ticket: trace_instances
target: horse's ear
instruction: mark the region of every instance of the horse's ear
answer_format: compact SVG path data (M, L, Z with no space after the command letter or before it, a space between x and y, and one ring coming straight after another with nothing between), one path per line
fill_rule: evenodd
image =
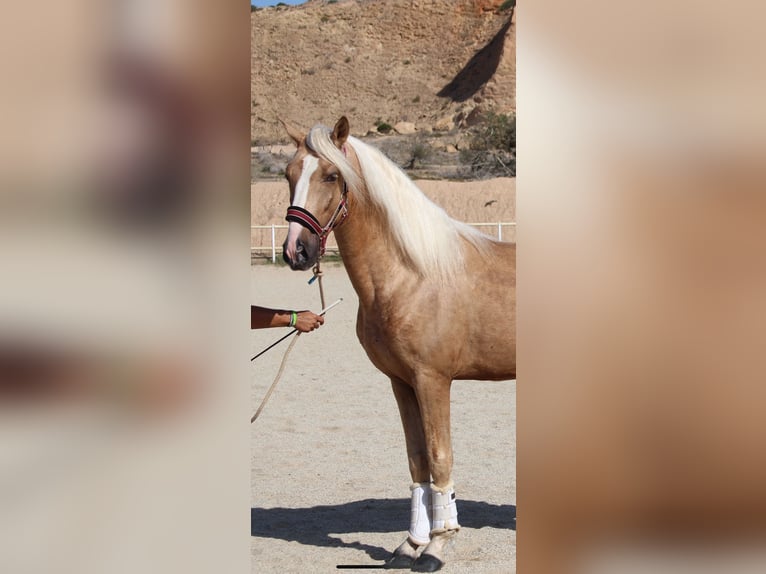
M332 135L332 139L335 144L338 148L341 148L348 138L350 129L348 120L346 116L342 116L338 121L335 126Z
M301 142L305 139L306 135L298 129L288 123L280 117L278 117L279 122L282 124L287 133L294 142L296 146L300 146Z

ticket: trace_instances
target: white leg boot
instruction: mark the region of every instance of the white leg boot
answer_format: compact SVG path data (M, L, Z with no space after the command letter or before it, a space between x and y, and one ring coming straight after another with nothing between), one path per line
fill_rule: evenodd
M431 522L431 507L432 503L431 488L430 484L426 482L411 484L411 520L408 535L409 540L414 544L419 545L425 545L430 542Z
M432 499L432 533L440 533L449 530L457 530L461 527L458 522L458 515L456 503L456 497L453 484L450 483L447 487L440 489L432 485L431 489Z
M453 486L451 482L447 487L441 489L431 485L432 507L431 540L427 547L423 550L413 564L411 569L415 572L435 572L443 566L448 549L453 543L459 528L456 498Z
M431 523L431 492L430 483L414 483L410 488L411 492L411 520L407 539L394 551L392 556L387 563L387 568L410 569L413 564L418 557L423 546L430 543Z

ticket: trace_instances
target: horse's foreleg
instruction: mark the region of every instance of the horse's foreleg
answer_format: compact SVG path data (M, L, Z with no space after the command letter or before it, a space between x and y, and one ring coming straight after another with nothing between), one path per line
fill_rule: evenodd
M424 429L417 397L413 388L402 381L397 379L391 379L393 392L396 399L404 431L410 472L414 483L429 483L431 475Z
M392 378L392 387L398 406L405 436L409 466L413 483L411 487L411 517L408 538L397 548L388 564L388 568L410 568L418 556L419 549L430 542L431 518L431 502L430 473L426 443L420 411L416 395L412 387L400 380Z
M455 493L451 477L453 462L450 431L450 394L451 380L443 377L431 376L417 379L415 389L422 419L429 465L433 479L432 492L432 518L431 541L415 562L411 569L422 572L432 572L441 568L447 548L460 527L457 518L457 509Z

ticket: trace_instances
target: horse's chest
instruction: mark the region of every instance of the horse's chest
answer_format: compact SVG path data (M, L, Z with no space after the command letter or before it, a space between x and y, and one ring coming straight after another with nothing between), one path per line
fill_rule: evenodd
M371 319L361 311L357 321L357 333L359 341L374 365L386 375L400 377L404 376L404 365L402 359L400 347L401 342L397 336L397 327L384 321Z

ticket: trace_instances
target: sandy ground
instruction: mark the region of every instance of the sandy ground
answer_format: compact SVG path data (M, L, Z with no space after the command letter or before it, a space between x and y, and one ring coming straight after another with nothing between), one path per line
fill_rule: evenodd
M345 301L328 314L326 325L314 333L300 336L289 359L282 379L260 418L252 426L252 508L251 545L253 573L317 573L337 571L336 565L379 565L404 538L409 522L409 478L403 435L396 406L388 380L372 366L356 338L354 328L358 301L342 266L326 264L324 284L328 304L341 296ZM456 381L452 391L452 430L455 461L454 472L461 530L443 573L515 573L516 542L515 431L515 382ZM307 286L310 274L264 264L252 267L252 302L265 306L320 309L318 285ZM252 363L252 403L254 412L275 376L289 339ZM252 331L253 355L287 332L281 329Z

